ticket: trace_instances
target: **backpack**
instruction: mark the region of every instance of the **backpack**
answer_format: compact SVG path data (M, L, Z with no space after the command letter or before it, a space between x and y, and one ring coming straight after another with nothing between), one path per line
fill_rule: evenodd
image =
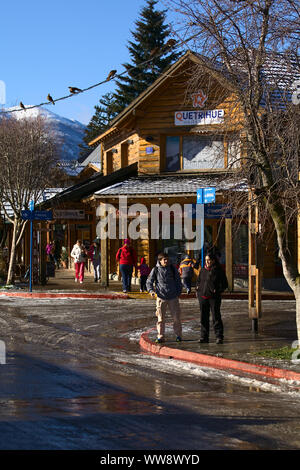
M184 274L188 274L188 278L190 276L191 278L194 274L194 269L193 267L194 263L189 259L184 259L180 264L180 269L181 274L186 273Z

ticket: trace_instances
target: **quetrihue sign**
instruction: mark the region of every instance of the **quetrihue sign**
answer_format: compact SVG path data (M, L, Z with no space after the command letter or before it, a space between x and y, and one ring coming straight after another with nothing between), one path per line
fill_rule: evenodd
M224 119L224 109L217 109L215 110L184 111L175 111L175 126L196 125L200 125L219 124L223 123Z

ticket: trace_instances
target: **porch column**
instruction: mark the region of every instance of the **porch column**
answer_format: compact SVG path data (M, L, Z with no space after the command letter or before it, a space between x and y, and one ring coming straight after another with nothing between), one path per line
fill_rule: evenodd
M104 287L108 287L109 285L109 263L108 242L108 238L101 238L101 263L100 267L101 273L101 286ZM105 214L105 212L101 210L101 214ZM104 203L100 203L100 205L105 205Z
M258 207L254 200L255 196L251 190L249 190L248 226L249 245L248 249L249 251L249 264L248 268L249 272L248 277L249 281L248 292L249 316L252 320L252 330L257 333L258 327L258 320L261 316L261 302L262 270L263 266L262 245L259 236L259 232Z
M106 287L110 286L109 285L109 281L108 270L109 272L108 265L108 240L107 238L105 239L101 239L101 286Z
M232 219L226 217L225 222L225 249L226 271L226 275L228 282L228 289L232 292L234 289L233 266L233 254L232 231Z

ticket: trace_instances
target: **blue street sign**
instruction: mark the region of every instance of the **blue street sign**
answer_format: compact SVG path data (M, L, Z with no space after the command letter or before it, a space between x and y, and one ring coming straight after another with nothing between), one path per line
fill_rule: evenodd
M230 218L232 218L232 211L230 207L229 207L225 204L215 204L211 205L204 205L204 217L210 219ZM195 219L196 217L196 204L192 204L191 209L190 207L186 215L189 218Z
M213 219L226 218L232 218L232 211L230 207L229 207L225 204L215 204L211 205L206 205L204 206L204 210L205 218Z
M197 191L197 204L201 204L204 205L204 210L206 206L206 204L213 203L215 202L215 197L216 189L212 187L207 187L209 188L199 188ZM201 227L202 235L201 233L202 239L201 261L201 266L204 267L204 231L205 217L205 213L203 213L202 228Z
M215 202L215 197L216 189L212 187L207 187L209 188L199 188L197 191L197 203L200 204L204 204L211 203Z
M32 264L33 242L33 220L49 220L53 219L52 211L44 211L34 210L34 202L30 200L29 207L31 209L21 211L21 216L23 220L29 220L30 222L30 262L29 285L29 291L32 292Z
M53 219L52 211L47 211L29 210L25 210L21 211L22 220L49 220Z

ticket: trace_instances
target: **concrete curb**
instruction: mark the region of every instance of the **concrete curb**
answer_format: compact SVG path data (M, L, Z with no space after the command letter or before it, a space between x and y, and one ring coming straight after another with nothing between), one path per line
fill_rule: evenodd
M139 343L142 349L152 354L171 359L180 360L218 369L236 371L249 374L254 374L275 379L283 379L300 382L300 373L284 369L254 364L213 356L172 348L162 345L155 344L149 339L148 334L154 329L150 329L142 334Z
M64 293L53 293L48 291L44 292L26 292L4 291L0 290L0 294L11 297L36 298L62 298L66 297L73 298L92 298L115 299L146 299L150 298L150 294L140 293L136 292L132 292L127 294L118 292L106 294L88 293ZM293 295L271 294L262 294L262 300L293 300L295 299ZM240 293L227 293L222 295L222 299L239 300L248 300L248 294ZM196 298L196 294L187 294L183 293L180 297L181 300L187 299L191 299Z
M89 299L125 299L129 298L127 294L100 294L78 293L65 293L33 292L32 293L28 292L0 292L0 298L2 294L3 295L9 297L32 298L66 298Z

